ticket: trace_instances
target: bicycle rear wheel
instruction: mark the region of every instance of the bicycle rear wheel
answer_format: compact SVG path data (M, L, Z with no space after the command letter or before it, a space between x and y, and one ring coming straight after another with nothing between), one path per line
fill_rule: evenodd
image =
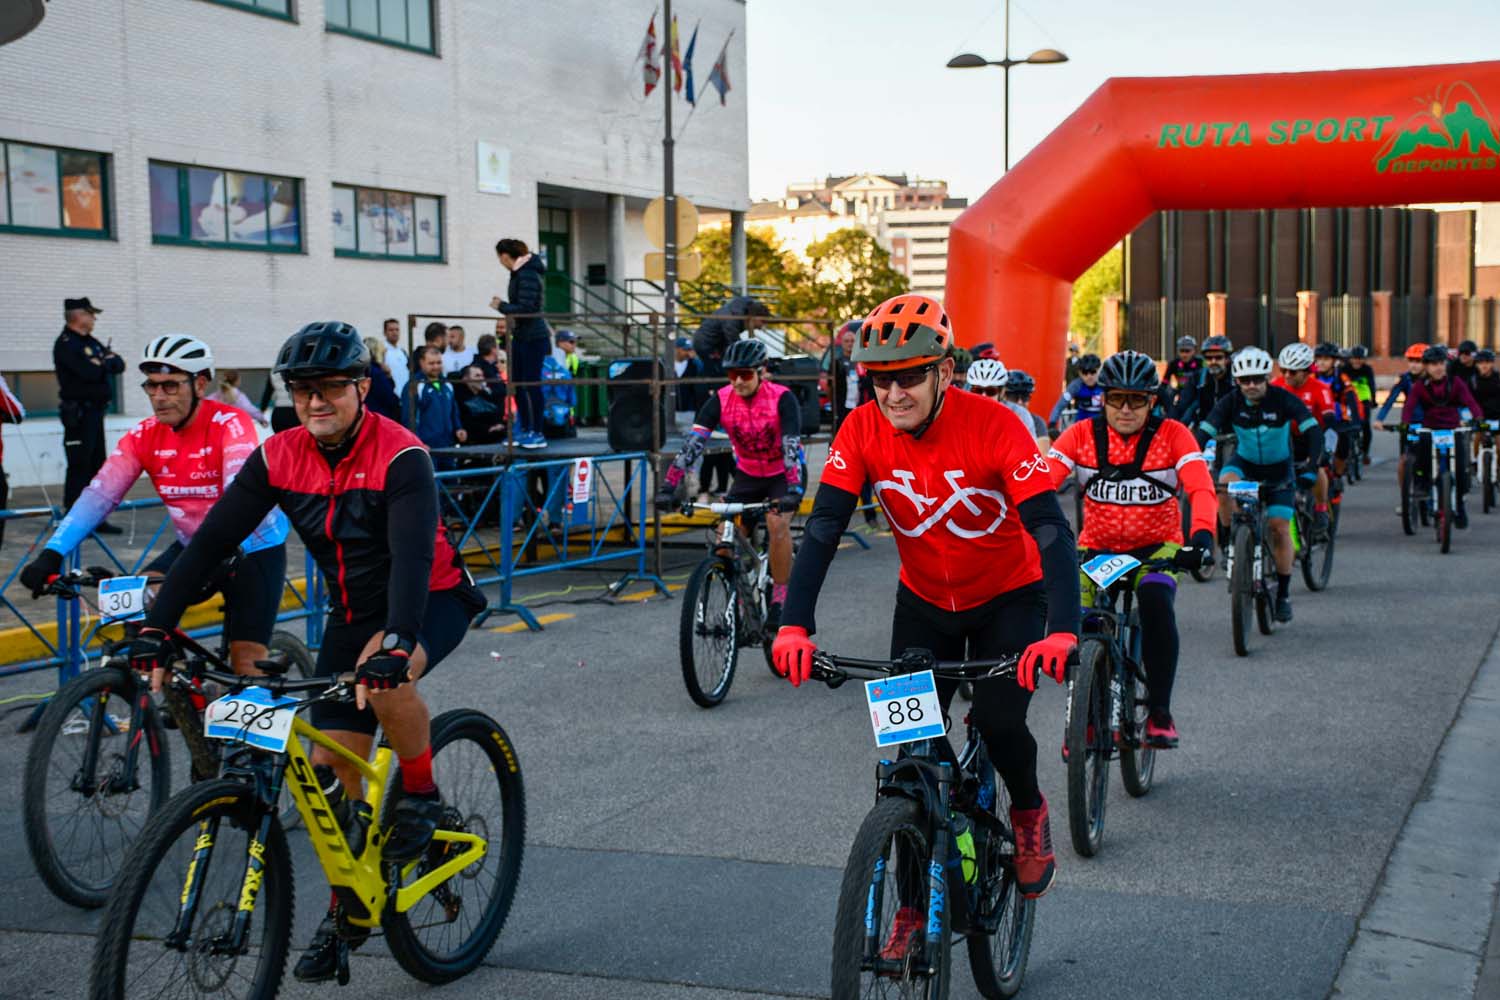
M520 765L511 743L499 724L477 710L454 710L441 714L430 724L434 780L442 793L445 813L438 830L482 835L488 841L485 857L435 888L405 912L395 912L393 899L381 920L392 955L407 973L428 984L446 983L469 973L483 961L502 929L514 899L522 863L525 835L525 797ZM393 881L393 888L416 881L443 862L452 842L434 840L423 858L407 866Z
M1488 514L1496 505L1495 458L1493 450L1486 449L1481 452L1481 476L1482 512Z
M1336 527L1341 504L1335 503L1330 506L1328 539L1314 543L1306 536L1302 538L1303 548L1299 556L1299 561L1304 583L1310 591L1316 592L1324 590L1327 586L1331 576L1336 538Z
M1436 536L1441 552L1445 554L1450 552L1451 547L1453 515L1451 505L1451 483L1450 474L1446 467L1440 467L1437 476L1437 489L1438 501L1434 521Z
M920 998L942 1000L948 996L951 964L950 915L947 905L936 908L940 925L936 955L929 955L925 933L930 914L928 870L933 854L926 830L929 821L918 804L901 796L880 798L859 828L845 867L836 912L831 969L832 1000L862 1000L873 997ZM898 911L911 908L920 916L915 930L896 959L880 959L881 952L890 944Z
M236 781L217 779L196 783L177 794L149 823L127 859L95 944L89 994L90 1000L126 1000L146 996L208 996L255 1000L275 997L284 972L292 924L294 890L291 855L279 823L273 819L266 842L257 848L263 866L243 950L235 949L229 937L240 903L255 834L262 815L252 790ZM180 903L190 879L196 888L184 928L178 929Z
M1408 536L1415 535L1417 527L1417 507L1420 501L1414 494L1415 487L1412 457L1407 456L1401 476L1400 489L1400 514L1403 531Z
M680 659L685 686L692 700L702 708L711 708L723 701L731 685L738 659L741 622L738 596L732 573L720 559L711 557L698 564L684 591L679 632Z
M1067 770L1068 823L1074 849L1081 857L1094 857L1102 846L1109 780L1109 766L1113 736L1110 726L1110 672L1112 667L1109 646L1099 638L1087 638L1080 646L1076 671L1069 684L1068 723L1065 736L1068 751Z
M1157 750L1145 744L1145 728L1149 712L1146 703L1139 698L1140 680L1131 670L1127 669L1122 694L1122 712L1130 729L1122 743L1120 757L1120 771L1123 786L1132 797L1140 798L1150 793L1153 784Z
M1253 547L1250 528L1244 524L1234 526L1231 542L1233 561L1233 568L1229 584L1232 636L1235 653L1240 656L1248 655L1255 599L1253 592Z
M1013 997L1020 991L1028 959L1035 914L1035 901L1026 899L1018 889L1012 863L1013 849L1011 841L1005 837L990 836L986 838L978 876L979 899L975 912L976 920L986 923L996 921L996 930L990 934L972 933L966 938L971 971L977 990L989 1000Z
M77 907L94 908L104 906L129 849L151 816L169 800L171 780L170 755L154 705L147 698L142 706L137 681L128 670L107 666L80 674L53 694L35 729L27 754L23 782L23 824L28 851L44 884L60 899ZM131 744L138 726L145 734L134 749L134 766L130 764Z

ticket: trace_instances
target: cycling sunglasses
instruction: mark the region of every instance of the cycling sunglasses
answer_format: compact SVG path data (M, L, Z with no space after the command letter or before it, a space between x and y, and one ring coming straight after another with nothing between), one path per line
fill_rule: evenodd
M893 384L899 385L903 390L909 390L925 382L928 374L934 370L937 366L933 364L928 364L921 367L894 372L871 372L871 378L875 387L882 390L889 390Z
M1104 402L1107 407L1134 411L1150 408L1153 402L1153 397L1145 393L1115 392L1109 392L1104 394Z
M758 369L750 368L734 368L725 370L725 374L728 379L732 381L750 381L756 374Z
M1267 376L1261 375L1254 375L1250 376L1244 376L1236 377L1235 380L1239 385L1248 385L1265 384L1268 380Z
M1003 387L996 387L989 386L985 387L975 387L971 390L977 394L993 398L999 398L1003 396L1004 392Z

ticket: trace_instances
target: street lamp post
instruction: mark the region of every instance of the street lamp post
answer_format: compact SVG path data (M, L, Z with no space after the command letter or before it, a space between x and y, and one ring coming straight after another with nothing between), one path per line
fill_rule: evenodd
M991 61L973 53L959 54L948 61L947 68L969 69L990 66L1000 66L1004 74L1003 92L1004 112L1003 140L1004 146L1004 171L1008 172L1010 163L1009 148L1009 72L1012 66L1027 64L1054 64L1068 61L1068 57L1059 50L1047 48L1039 49L1022 59L1012 59L1009 55L1010 0L1005 0L1004 35L1004 57L997 61Z

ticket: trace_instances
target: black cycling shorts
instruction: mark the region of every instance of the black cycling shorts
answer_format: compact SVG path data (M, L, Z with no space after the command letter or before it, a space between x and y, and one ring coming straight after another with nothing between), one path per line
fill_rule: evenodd
M452 589L430 593L417 640L427 655L424 678L461 643L473 619L484 606L483 598L472 584L466 583ZM315 676L329 676L352 671L367 642L384 628L383 617L353 623L331 620L327 622L315 669ZM360 710L350 702L319 702L311 708L310 724L321 730L337 730L374 735L378 722L371 709Z
M788 494L788 483L783 473L768 477L751 476L736 468L730 487L724 498L725 502L746 503L757 503L783 499Z
M286 573L286 553L284 545L276 545L237 557L222 565L212 580L205 582L201 600L216 592L223 596L225 603L225 629L229 640L267 645L279 614ZM180 542L175 542L143 568L142 572L166 573L184 549Z

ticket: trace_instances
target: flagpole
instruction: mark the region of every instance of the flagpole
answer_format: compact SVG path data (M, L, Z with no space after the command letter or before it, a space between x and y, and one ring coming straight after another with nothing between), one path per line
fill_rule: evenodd
M667 38L662 50L662 79L665 105L663 147L664 241L664 343L658 345L660 357L666 358L672 356L666 346L674 341L676 334L675 299L677 279L677 220L674 185L674 142L672 121L673 99L671 51L675 38L672 28L672 0L663 0Z

